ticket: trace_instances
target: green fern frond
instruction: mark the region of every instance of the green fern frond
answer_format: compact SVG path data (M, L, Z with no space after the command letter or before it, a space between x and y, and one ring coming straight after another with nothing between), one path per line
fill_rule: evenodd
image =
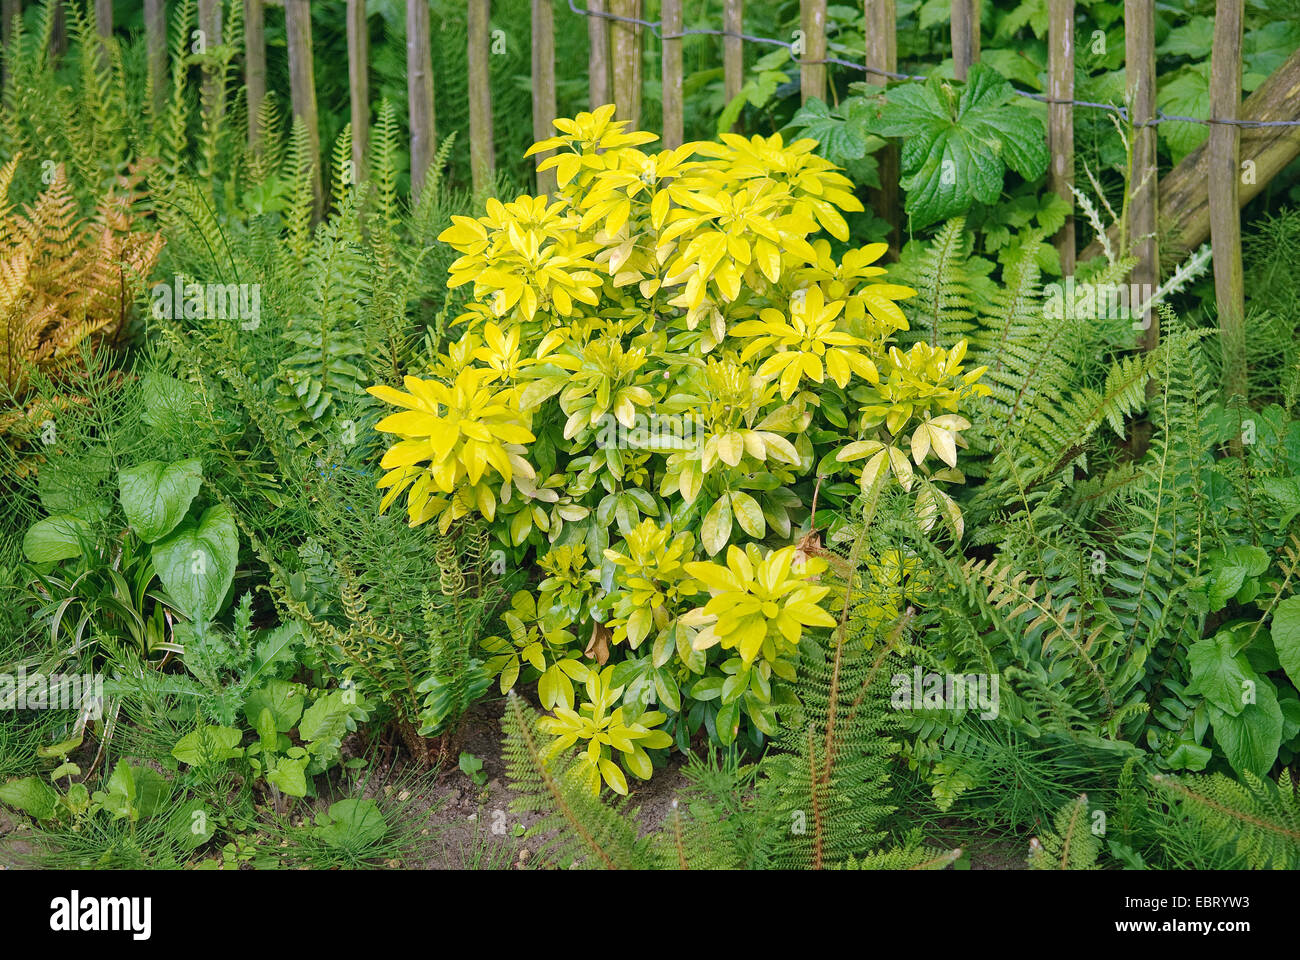
M1092 831L1089 819L1089 806L1087 794L1081 794L1076 800L1065 805L1057 814L1054 820L1055 832L1046 832L1030 841L1029 867L1036 870L1098 870L1097 861L1101 851L1101 841Z
M1289 772L1284 769L1276 782L1259 778L1245 770L1241 783L1222 775L1176 777L1156 774L1151 778L1158 788L1181 801L1187 810L1213 832L1227 838L1252 869L1300 869L1300 800Z

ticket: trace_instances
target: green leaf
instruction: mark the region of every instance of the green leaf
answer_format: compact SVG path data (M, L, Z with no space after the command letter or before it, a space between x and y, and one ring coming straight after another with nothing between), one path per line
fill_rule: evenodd
M1192 680L1188 692L1202 694L1212 704L1231 716L1237 716L1244 709L1243 697L1249 682L1258 680L1256 674L1244 657L1234 652L1231 635L1225 631L1212 638L1203 638L1190 647L1187 654Z
M1265 777L1276 760L1281 743L1284 723L1281 708L1272 684L1262 678L1256 683L1256 702L1245 706L1237 716L1229 715L1210 703L1209 709L1215 742L1221 747L1230 764L1239 775L1248 771L1261 778Z
M356 853L381 841L388 832L388 825L377 803L371 799L345 799L333 803L326 814L318 815L318 826L313 829L314 834L332 847L346 849Z
M38 820L46 820L54 815L59 797L58 793L40 777L27 777L19 779L12 779L0 786L0 801L33 817Z
M242 737L241 731L235 728L206 725L181 738L171 751L173 757L179 761L195 767L210 763L220 762L240 756L243 751L238 747Z
M152 553L155 568L168 593L183 613L192 620L203 623L210 621L219 610L232 581L238 555L238 538L233 516L225 506L217 505L207 509L197 523L191 520L183 522L165 538L153 544Z
M1300 688L1300 595L1294 595L1279 603L1275 610L1272 621L1271 634L1278 660L1293 684Z
M257 724L262 709L270 710L273 719L275 730L281 733L288 733L297 723L303 712L304 706L304 687L300 684L293 683L279 679L272 679L266 684L251 693L244 704L244 714L250 724Z
M1278 533L1284 533L1296 516L1300 514L1300 479L1265 478L1261 481L1263 489L1267 496L1276 501L1281 508L1277 527Z
M22 547L25 556L33 563L45 563L78 557L82 555L81 538L90 538L91 532L89 525L79 518L70 514L62 514L45 518L35 523L24 536Z
M1203 771L1212 757L1213 750L1190 741L1181 741L1168 757L1167 762L1172 770L1182 770Z
M1203 120L1209 118L1209 91L1208 72L1209 64L1185 66L1170 78L1161 78L1156 105L1168 114L1190 117ZM1157 127L1158 135L1169 147L1175 165L1208 138L1208 125L1178 121L1165 121Z
M701 528L701 542L710 556L718 553L727 543L730 537L732 526L732 514L729 498L724 495L717 500L705 516Z
M884 142L868 133L868 124L873 108L869 101L859 98L849 98L841 107L831 108L820 99L812 99L802 106L790 120L788 125L804 137L816 140L820 146L819 153L833 163L842 166L851 161L860 159Z
M353 705L346 702L342 691L333 691L320 697L303 713L299 728L299 736L305 741L309 742L344 736L348 729L347 721L353 709Z
M765 523L761 507L753 497L741 491L735 491L730 494L732 508L742 530L751 537L760 538L765 535Z
M118 479L120 500L127 518L137 535L146 543L153 543L171 532L182 519L199 490L202 480L202 468L199 459L188 459L170 464L152 461L121 470Z
M274 768L270 769L266 776L267 782L278 788L284 794L295 797L302 797L306 795L306 780L305 769L309 761L307 757L292 758L288 757L281 757L276 762Z
M194 390L190 385L172 377L148 372L142 379L142 395L144 406L141 418L145 424L156 429L180 422L187 416L194 401Z
M902 154L903 186L907 191L906 206L915 229L964 212L975 202L992 203L998 199L1008 167L1029 181L1043 175L1048 161L1044 127L1038 117L1020 105L1010 103L1015 96L1012 86L992 68L977 63L970 70L968 82L958 95L953 84L936 76L923 84L900 85L887 92L888 102L873 132L904 139Z

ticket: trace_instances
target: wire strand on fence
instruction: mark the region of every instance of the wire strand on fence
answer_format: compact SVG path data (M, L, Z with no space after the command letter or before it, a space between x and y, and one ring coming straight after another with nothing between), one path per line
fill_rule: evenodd
M783 47L794 52L794 42L718 29L687 29L669 34L660 33L663 23L577 7L573 0L567 0L571 12L581 16L601 18L647 28L656 39L663 40L681 39L688 36L712 36L736 38L752 43ZM1177 122L1210 125L1218 124L1247 128L1300 127L1300 120L1248 120L1224 118L1199 118L1169 114L1157 108L1155 117L1148 121L1133 123L1138 127L1155 126L1167 122ZM926 76L888 71L841 58L827 57L815 60L793 59L799 65L832 64L892 79L922 81L930 79ZM1107 103L1057 98L1013 88L1014 94L1048 104L1067 104L1078 107L1106 110L1115 113L1124 121L1129 122L1129 111L1125 106Z

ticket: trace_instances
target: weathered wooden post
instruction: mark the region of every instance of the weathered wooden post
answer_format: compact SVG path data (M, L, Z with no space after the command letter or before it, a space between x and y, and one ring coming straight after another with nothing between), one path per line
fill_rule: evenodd
M952 0L951 9L951 30L955 79L965 82L970 66L979 60L980 40L979 0Z
M1210 218L1208 200L1208 141L1201 144L1160 180L1158 191L1159 221L1162 225L1162 244L1172 258L1182 259L1202 244L1210 234ZM1300 125L1243 127L1238 131L1241 174L1238 180L1238 201L1241 206L1249 203L1285 168L1300 155ZM1259 123L1296 120L1295 104L1300 103L1300 53L1298 49L1244 100L1241 106L1241 119ZM1100 240L1093 240L1080 259L1088 260L1101 255L1103 250ZM1120 243L1121 230L1116 225L1107 231L1112 248Z
M406 0L406 36L408 103L411 149L411 164L410 171L413 196L418 197L424 186L429 168L435 156L435 115L428 0Z
M1126 225L1128 232L1121 247L1125 253L1130 236L1134 242L1133 251L1139 261L1131 275L1131 282L1153 289L1159 284L1159 257L1156 233L1156 221L1158 182L1156 149L1155 106L1156 85L1154 43L1154 0L1125 0L1125 29L1127 92L1132 129L1129 211ZM1142 319L1143 328L1142 345L1148 351L1159 343L1158 313L1151 308Z
M556 115L555 69L553 8L550 0L532 0L532 104L534 141L540 141L554 135L553 121ZM558 187L554 168L536 173L538 194L553 194ZM539 166L544 159L553 155L553 150L534 155Z
M21 0L0 0L0 44L5 48L0 53L6 51L13 31L14 20L21 15ZM2 63L0 67L0 78L2 80L8 68L8 63Z
M146 36L147 81L150 93L150 105L154 115L159 117L165 108L166 99L167 53L167 20L165 0L144 0L144 13Z
M97 33L103 41L100 46L100 62L102 67L106 68L110 65L107 42L112 37L114 25L113 8L112 0L94 0L93 7Z
M1074 52L1074 0L1049 0L1049 117L1048 144L1051 157L1050 182L1052 190L1073 209L1074 201L1072 190L1074 175L1073 134ZM1067 277L1075 273L1076 247L1072 211L1054 239L1063 272Z
M1246 397L1248 388L1244 318L1244 291L1239 204L1238 197L1241 172L1239 161L1240 128L1233 123L1211 123L1209 135L1209 177L1208 184L1215 293L1224 362L1224 392L1229 397ZM1210 86L1210 114L1216 120L1237 120L1239 115L1241 82L1244 0L1216 0Z
M864 0L864 22L866 82L883 90L889 80L885 74L897 72L896 0ZM878 172L881 188L869 190L869 198L877 215L890 224L890 234L887 238L891 251L896 252L901 243L901 220L898 202L898 181L900 173L899 149L892 141L878 153Z
M473 188L476 193L490 188L495 178L495 156L489 60L490 50L490 0L468 0L467 47L470 142L470 162Z
M683 62L681 31L683 27L682 0L663 0L661 11L662 34L663 38L662 65L663 142L665 149L674 149L684 143Z
M801 29L803 36L803 50L800 59L804 61L800 66L801 102L806 103L811 99L825 99L826 72L826 23L827 7L826 0L801 0Z
M615 20L611 28L612 50L613 91L617 118L629 121L629 129L639 129L641 100L641 28L638 24ZM642 0L609 0L610 12L618 16L630 19L640 19Z
M245 81L247 93L248 135L250 148L257 152L261 150L263 132L260 128L259 114L266 92L266 52L264 28L264 11L263 0L244 0L245 74Z
M221 0L198 0L198 23L204 46L204 50L209 52L223 42L222 5ZM224 106L224 98L218 88L220 81L220 75L214 62L209 61L203 65L203 76L201 92L201 99L204 109L219 115Z
M347 0L346 25L350 95L350 117L352 148L352 182L359 182L366 177L370 119L368 65L369 31L364 0Z
M743 0L724 0L724 93L728 103L738 96L743 86L744 64L744 54L743 41L740 36L743 32L743 17L744 5Z
M309 155L313 166L312 181L315 217L319 217L323 203L322 177L316 92L315 91L309 0L284 0L293 116L301 119L307 134Z
M589 97L591 110L609 103L612 99L610 79L609 58L610 48L609 44L608 21L600 14L605 12L605 0L589 0L588 9L591 14L588 18L589 50Z
M62 3L55 3L54 8L54 14L51 32L50 47L51 58L56 64L67 50L67 37L65 13Z

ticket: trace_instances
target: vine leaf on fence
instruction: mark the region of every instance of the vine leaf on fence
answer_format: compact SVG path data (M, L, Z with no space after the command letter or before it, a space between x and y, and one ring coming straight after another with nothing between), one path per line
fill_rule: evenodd
M1029 180L1042 176L1048 162L1044 128L1038 116L1018 105L1009 104L1015 95L1011 85L993 69L979 63L971 68L968 83L958 92L953 83L936 76L922 84L901 85L887 92L887 103L872 130L879 135L905 138L901 157L904 176L900 183L907 192L906 207L916 229L966 211L974 202L993 203L1000 196L1007 167Z

